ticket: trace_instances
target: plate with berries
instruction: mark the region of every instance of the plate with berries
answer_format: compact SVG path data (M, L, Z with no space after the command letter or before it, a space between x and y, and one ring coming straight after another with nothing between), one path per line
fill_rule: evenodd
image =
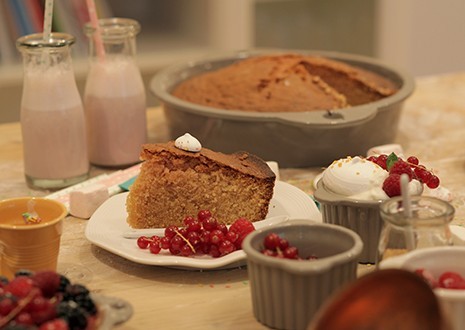
M269 210L266 219L252 223L240 217L230 226L218 223L209 210L199 210L199 214L182 216L184 226L170 226L166 228L142 229L131 229L126 221L127 215L125 204L128 193L123 193L113 196L101 205L89 220L85 232L87 239L94 244L106 250L136 263L177 268L208 269L233 268L245 265L246 257L241 248L242 241L248 233L254 230L292 219L307 219L315 221L321 221L321 214L312 198L299 188L278 180L275 185L274 194L270 202Z

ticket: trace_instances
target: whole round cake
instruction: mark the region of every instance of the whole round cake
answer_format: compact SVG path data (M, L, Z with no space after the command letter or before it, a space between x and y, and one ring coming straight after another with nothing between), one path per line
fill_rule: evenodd
M328 110L351 107L375 101L394 94L397 90L396 85L391 81L373 72L337 61L322 57L296 54L275 54L252 57L239 61L220 69L198 75L184 81L174 88L172 94L180 99L197 104L222 109L229 109L262 112L297 112L317 110Z

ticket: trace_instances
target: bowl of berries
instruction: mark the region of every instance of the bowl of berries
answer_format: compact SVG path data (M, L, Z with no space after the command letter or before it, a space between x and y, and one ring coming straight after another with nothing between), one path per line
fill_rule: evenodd
M358 233L364 243L364 249L360 257L359 263L376 263L378 258L378 250L379 240L383 224L379 208L382 202L396 196L401 196L401 176L405 173L408 177L408 190L410 195L415 196L428 194L439 187L440 181L437 175L422 164L414 155L404 159L394 153L388 155L383 154L366 158L357 156L340 159L335 161L324 170L314 193L315 198L319 203L324 223L330 223L346 227Z
M465 246L442 246L415 250L399 256L389 258L380 262L379 266L381 269L394 268L398 268L411 271L417 274L427 281L432 288L440 303L446 316L449 321L451 330L465 329L465 263L461 262L465 257Z
M10 280L5 277L0 277L0 329L34 329L45 330L50 329L63 330L67 329L100 330L107 330L128 320L133 314L132 306L125 301L118 298L92 294L84 285L71 282L67 277L53 271L43 271L33 272L26 270L21 270Z
M300 219L293 219L286 222L257 230L252 232L245 238L242 247L246 255L254 315L257 320L269 327L283 329L305 329L322 303L337 289L356 278L357 261L362 250L363 243L356 233L344 227Z

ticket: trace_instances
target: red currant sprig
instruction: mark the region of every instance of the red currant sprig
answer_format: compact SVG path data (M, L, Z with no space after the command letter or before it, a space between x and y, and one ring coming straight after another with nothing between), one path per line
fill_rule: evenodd
M417 157L413 156L408 157L406 161L398 157L393 153L388 155L383 154L378 156L371 156L366 159L380 166L390 173L383 183L383 189L389 197L397 196L400 195L400 175L407 174L410 180L415 179L425 184L431 189L437 188L440 184L440 180L432 171L427 169L424 165L421 165Z
M304 259L299 256L299 252L297 247L290 245L289 241L281 237L277 234L272 232L265 236L263 243L264 247L261 252L265 255L280 258L298 260L304 260ZM305 259L306 260L315 260L318 258L312 255Z
M189 256L200 254L207 254L213 257L220 257L241 249L242 242L246 235L255 229L252 223L246 219L242 218L237 219L229 228L224 224L219 222L208 210L203 210L198 213L197 218L189 216L185 217L183 221L184 227L169 226L165 229L163 237L155 236L150 237L142 236L138 238L137 243L138 247L142 249L148 249L153 254L158 254L162 250L168 250L172 255Z

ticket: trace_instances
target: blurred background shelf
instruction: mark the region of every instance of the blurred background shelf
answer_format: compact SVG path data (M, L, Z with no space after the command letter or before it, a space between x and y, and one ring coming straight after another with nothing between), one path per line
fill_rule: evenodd
M172 63L222 52L256 48L274 48L328 50L359 54L376 57L390 64L404 69L416 76L443 73L465 69L465 22L461 16L465 9L465 0L323 0L96 0L99 17L117 16L133 18L140 22L142 30L137 39L138 51L137 59L147 86L153 75L160 69ZM0 123L19 120L19 107L21 95L22 75L21 59L14 45L15 40L26 32L41 31L44 0L0 0ZM87 71L87 40L82 31L82 25L87 21L85 0L55 0L54 31L68 32L76 36L77 41L73 48L74 66L79 89L82 93ZM149 107L157 104L156 99L148 92Z

